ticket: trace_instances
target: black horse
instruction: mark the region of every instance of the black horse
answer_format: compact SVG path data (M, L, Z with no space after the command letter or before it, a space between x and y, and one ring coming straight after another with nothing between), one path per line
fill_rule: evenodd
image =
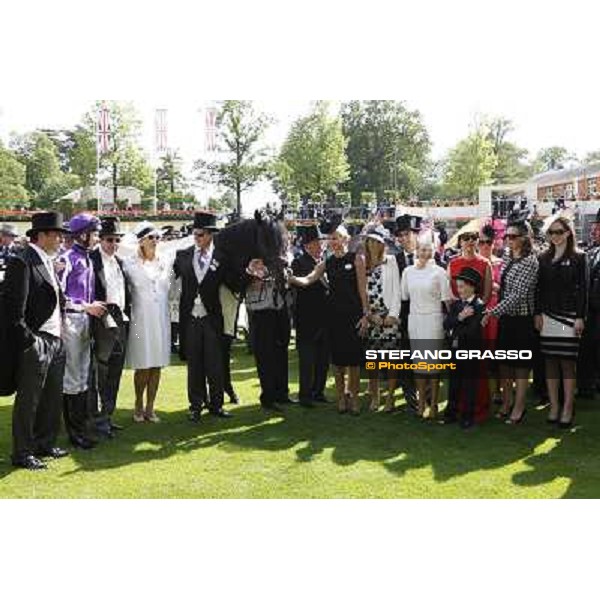
M256 211L253 219L244 219L226 227L215 236L215 247L224 256L227 267L235 273L234 281L239 283L233 291L237 293L244 293L247 282L246 269L251 259L261 258L271 275L275 280L278 288L282 291L285 283L284 276L284 265L281 259L284 251L284 243L282 231L282 223L278 218Z

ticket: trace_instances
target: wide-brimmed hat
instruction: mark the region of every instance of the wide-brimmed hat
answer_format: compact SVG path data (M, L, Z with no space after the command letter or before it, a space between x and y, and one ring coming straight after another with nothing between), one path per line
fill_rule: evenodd
M461 280L465 282L469 283L474 286L474 287L478 291L481 284L481 276L479 272L475 269L471 267L465 267L453 278L456 280Z
M162 238L162 231L149 221L143 221L137 225L133 231L133 233L140 242L142 240L150 235L156 235Z
M194 216L193 229L201 229L211 231L217 231L220 229L217 224L217 215L212 213L206 212L196 212Z
M11 224L7 224L5 223L0 225L0 235L8 236L13 237L18 237L19 235L17 230L15 226Z
M32 215L31 228L25 232L29 238L33 233L52 231L58 231L64 233L68 233L68 230L64 226L62 214L54 211L50 211L46 212L40 212Z
M386 239L388 236L387 230L381 225L370 228L365 234L367 239L372 239L383 244L385 244Z
M120 221L118 217L109 216L101 218L100 237L109 236L122 236L125 234L120 229Z
M67 225L69 234L76 235L92 231L99 231L101 227L100 220L95 216L89 213L79 213L71 218Z

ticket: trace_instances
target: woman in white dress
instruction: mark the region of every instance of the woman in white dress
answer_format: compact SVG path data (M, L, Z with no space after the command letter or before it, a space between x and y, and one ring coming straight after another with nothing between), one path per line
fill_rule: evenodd
M433 261L434 245L428 241L419 241L416 251L417 260L415 264L406 268L403 273L401 283L401 297L403 301L410 301L410 309L408 319L408 328L411 350L438 350L443 348L444 336L442 303L449 305L451 298L449 281L445 271ZM415 378L418 395L418 415L423 417L425 409L425 401L428 387L431 388L431 399L430 418L436 418L440 377L417 369Z
M157 255L156 249L160 238L160 231L148 222L139 225L133 232L138 241L137 254L124 260L124 269L130 283L132 295L130 326L127 351L127 367L134 369L135 409L133 418L136 423L146 422L159 422L154 407L161 376L161 368L169 365L170 360L171 342L169 299L169 286L172 267L172 261ZM146 404L144 408L144 394L146 394Z

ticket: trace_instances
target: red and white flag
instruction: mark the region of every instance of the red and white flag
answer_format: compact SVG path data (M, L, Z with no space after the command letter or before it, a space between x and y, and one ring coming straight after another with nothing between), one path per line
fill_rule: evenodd
M216 138L217 129L216 125L217 115L217 108L212 107L205 110L205 150L208 152L213 152L217 149Z
M108 109L104 104L100 109L98 113L97 138L98 150L100 154L108 152L110 149L110 141L111 133L110 114Z
M168 148L167 125L167 109L156 109L155 116L155 145L157 153L166 152Z

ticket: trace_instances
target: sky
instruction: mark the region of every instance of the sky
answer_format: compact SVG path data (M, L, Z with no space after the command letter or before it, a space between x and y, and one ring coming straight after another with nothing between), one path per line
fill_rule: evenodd
M166 3L146 2L143 9L127 0L105 0L102 6L108 22L94 20L77 2L62 0L46 3L29 0L2 8L9 15L0 22L0 56L7 57L0 72L0 135L42 127L70 127L97 98L133 101L144 119L144 147L151 154L154 108L168 108L169 146L179 148L188 165L203 152L203 109L219 98L249 98L277 119L266 140L275 148L281 143L292 121L309 110L312 99L390 98L404 101L410 109L420 110L433 142L433 156L440 157L467 133L477 114L502 115L514 121L513 141L534 154L543 146L562 145L581 156L600 147L597 45L600 10L596 3L581 0L536 2L511 0L480 2L470 0L403 2L391 3L374 0L367 3L309 1L285 8L262 0L242 5L228 1L197 7L178 0Z

